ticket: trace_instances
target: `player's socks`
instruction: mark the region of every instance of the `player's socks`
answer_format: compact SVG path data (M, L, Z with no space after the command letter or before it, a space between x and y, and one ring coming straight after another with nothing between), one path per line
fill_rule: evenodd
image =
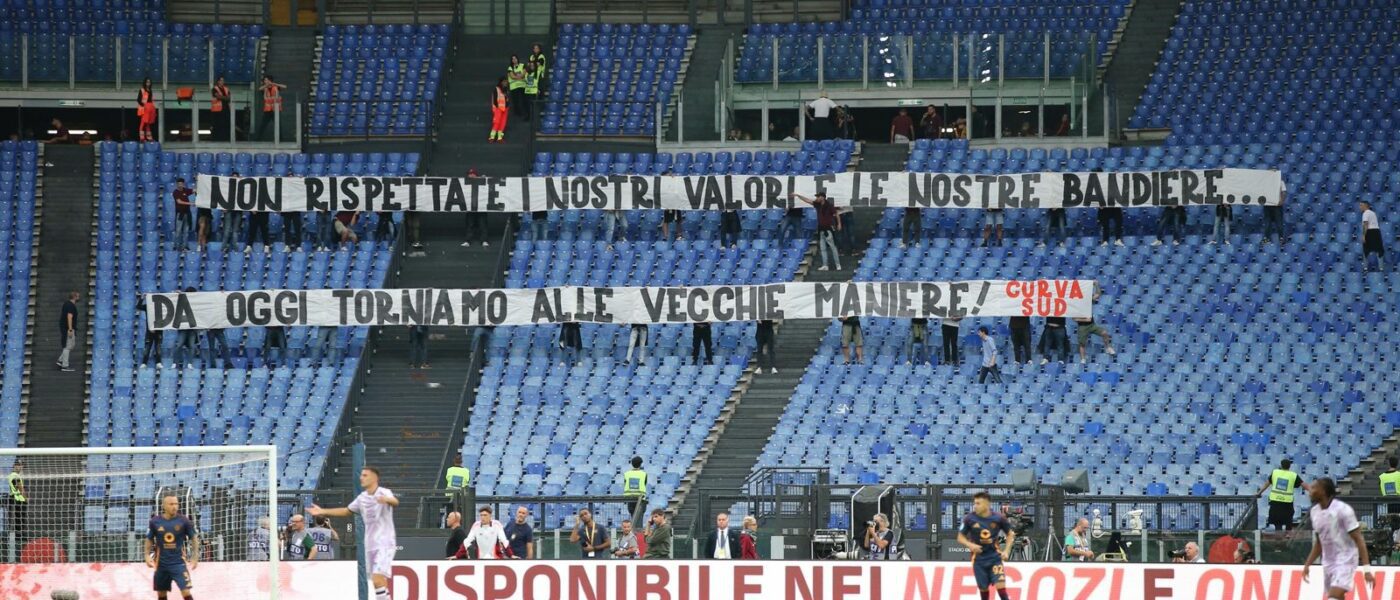
M389 592L387 588L375 588L375 596L376 600L390 600L390 596Z
M1008 592L1004 589L999 588L997 591L1001 600L1009 600Z
M990 592L984 588L983 590L979 590L981 600L990 600Z

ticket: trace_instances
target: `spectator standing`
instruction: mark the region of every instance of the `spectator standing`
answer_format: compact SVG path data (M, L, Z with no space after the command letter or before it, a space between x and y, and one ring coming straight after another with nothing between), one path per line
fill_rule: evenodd
M527 121L530 120L529 108L526 104L524 94L526 73L525 66L520 61L518 55L512 54L506 75L509 83L510 104L514 115Z
M937 139L942 137L943 121L934 106L928 106L920 119L920 136L924 139Z
M805 111L811 120L811 126L807 134L807 139L816 140L834 139L836 132L836 127L833 121L834 114L837 104L829 98L828 93L823 90L816 99L807 104Z
M431 367L428 358L428 347L429 327L426 325L409 325L410 359L410 367L416 369L430 369Z
M1278 204L1265 206L1263 209L1264 225L1263 232L1263 244L1269 244L1271 235L1276 235L1281 246L1284 242L1284 211L1283 204L1286 197L1286 187L1280 189L1280 199Z
M185 249L192 226L191 208L193 204L190 200L194 190L187 188L185 178L177 178L172 194L175 204L175 225L173 235L174 247L182 251Z
M198 247L201 252L206 250L208 241L212 233L212 224L213 212L211 208L203 207L197 207L196 212L196 234Z
M941 321L941 333L943 364L947 364L957 366L960 361L959 350L960 323L963 318L959 317L957 318L943 318Z
M264 341L262 349L262 355L266 364L270 365L274 363L271 357L273 348L278 350L278 361L287 362L289 358L294 359L293 357L289 357L286 333L286 328L281 326L270 326L265 329Z
M647 473L642 469L643 459L639 456L634 456L630 462L631 468L623 473L622 484L622 494L627 500L628 515L635 515L637 507L646 501L648 477Z
M508 81L506 77L500 77L491 93L490 100L490 108L492 116L492 123L488 138L488 143L504 143L504 132L507 125L509 103Z
M729 517L727 513L721 512L716 515L716 529L708 533L705 539L702 557L723 560L735 559L741 548L740 534L729 527Z
M630 327L628 346L626 355L624 361L624 365L630 365L635 350L638 365L644 365L647 357L647 351L649 343L649 324L641 323L633 323Z
M331 365L338 364L340 359L339 334L339 328L331 326L319 326L317 336L314 342L314 346L321 360L323 365Z
M75 371L70 366L70 356L75 344L78 314L76 304L80 296L76 290L70 292L67 299L61 308L60 325L60 346L62 350L57 361L58 368L65 372Z
M1087 363L1087 348L1090 336L1097 335L1103 340L1105 347L1105 353L1111 356L1116 354L1108 332L1105 328L1095 322L1093 316L1081 318L1075 318L1078 351L1081 363Z
M548 241L548 211L531 211L531 240L534 242Z
M198 349L198 331L191 329L179 330L175 355L175 361L177 366L184 366L190 364L190 358ZM187 287L183 291L187 293L197 291L192 287Z
M444 557L449 560L453 560L463 551L463 547L467 537L466 532L462 526L460 512L453 511L448 513L446 520L446 527L449 531L449 537L444 550Z
M613 244L619 241L625 241L627 224L625 211L619 210L609 210L604 212L603 217L605 230L604 239L609 250L613 250ZM617 233L621 231L621 236Z
M751 515L746 515L742 521L742 528L740 532L740 549L741 547L740 559L749 560L757 560L761 558L759 551L760 541L757 520Z
M152 142L157 141L157 137L152 131L157 119L157 110L154 98L151 79L147 77L143 81L137 95L138 133L140 142Z
M794 206L786 210L780 227L778 239L780 245L785 245L788 240L803 233L804 208Z
M54 117L51 121L51 127L54 133L52 137L45 143L56 144L62 144L71 142L70 131L64 125L61 120Z
M231 131L229 115L233 110L230 92L221 74L216 80L210 91L211 130L214 142L229 142L233 141L230 136ZM227 107L228 113L224 112Z
M1363 272L1369 271L1369 258L1371 254L1377 255L1377 270L1385 272L1384 249L1381 231L1377 215L1372 209L1369 201L1362 200L1359 204L1362 215L1361 219L1362 225Z
M734 210L723 210L720 214L720 247L736 248L742 232L742 227L738 211Z
M672 241L671 233L674 228L675 238L678 241L684 238L682 230L682 221L683 217L680 210L668 210L663 211L662 229L663 233L663 241Z
M835 234L842 227L833 203L829 200L824 192L819 192L813 200L796 194L792 196L812 206L816 209L818 220L818 245L823 263L818 269L819 271L836 270L842 270L839 252L835 240Z
M1233 209L1231 205L1226 204L1216 205L1214 212L1213 239L1208 244L1213 245L1220 243L1224 245L1230 245L1231 226L1233 215Z
M1009 325L1013 350L1013 357L1016 363L1030 363L1032 355L1032 347L1029 316L1014 316L1009 318Z
M533 527L528 523L529 509L525 506L518 506L515 512L515 518L504 526L505 534L514 557L522 559L534 559Z
M890 133L890 143L910 143L914 138L914 124L912 119L905 108L900 108L897 115L892 119Z
M582 347L580 323L575 322L565 322L560 325L559 344L563 354L560 365L577 365L581 359Z
M635 559L641 556L639 549L639 536L633 529L630 519L621 521L621 530L618 535L617 542L614 546L611 554L613 559Z
M226 368L229 356L228 347L225 335L225 330L220 328L212 328L204 330L208 343L206 361L206 365L214 365L214 357L218 358L218 368Z
M275 125L278 120L277 115L282 111L282 100L280 93L287 86L275 82L271 74L264 74L260 88L263 98L262 119L257 130L256 139L263 141L272 141L278 133L274 131L272 136L267 136L267 130Z
M359 243L358 235L355 233L354 228L358 221L359 213L352 211L340 211L336 213L335 220L333 224L334 230L341 244L348 243Z
M1112 238L1114 245L1123 246L1122 234L1123 230L1123 213L1121 207L1104 207L1097 209L1097 217L1101 232L1101 241L1100 246L1107 246Z
M1172 233L1173 245L1180 245L1186 221L1186 215L1185 208L1180 206L1169 206L1162 209L1159 220L1158 234L1152 245L1159 246L1163 244L1168 233Z
M323 250L327 250L336 245L337 236L334 225L335 221L336 213L332 211L321 211L316 214L317 235L318 241L317 246Z
M984 211L985 217L985 222L982 240L982 247L987 248L992 240L992 234L995 229L995 243L990 245L1002 246L1005 214L1003 209L987 209Z
M910 334L907 345L906 353L907 359L905 364L912 364L916 361L920 364L929 364L930 360L929 347L928 319L923 317L917 317L910 320Z
M649 526L645 532L646 551L643 558L650 559L663 559L670 558L672 541L672 530L666 519L664 511L660 509L654 509L651 513Z
M248 216L248 230L245 251L249 250L253 246L255 242L260 242L265 248L271 244L270 233L270 213L265 211L251 211Z
M756 341L758 357L758 372L762 372L765 363L773 374L777 373L775 354L776 334L773 320L762 320L757 323L756 332Z
M904 209L902 221L901 241L900 246L902 248L912 244L919 244L921 239L922 231L922 210L918 208L908 207Z
M699 364L699 356L702 345L706 356L705 365L713 364L713 353L711 324L707 322L696 322L692 324L692 346L691 351L692 363L698 365Z
M530 116L539 94L539 83L542 77L542 69L532 60L528 60L525 66L523 96L523 102L526 122L530 120Z
M582 557L586 559L598 559L607 557L611 542L606 527L600 527L596 522L591 512L587 508L579 511L575 525L570 535L570 542L579 544L582 551Z
M148 364L152 354L155 356L155 364L159 368L162 362L162 356L163 330L153 329L147 327L145 330L141 366L144 367ZM145 302L144 295L138 293L137 306L137 313L144 318L149 308Z
M850 349L854 347L857 363L863 363L863 333L859 317L855 316L837 318L841 323L841 341L842 353L845 364L850 364Z
M470 247L473 241L479 241L483 247L489 247L487 228L488 212L466 212L465 217L465 241L459 246L464 247ZM469 168L466 177L473 180L482 178L475 168Z
M1047 364L1051 359L1052 354L1058 354L1058 359L1060 363L1068 362L1070 353L1070 346L1066 328L1066 318L1062 316L1052 316L1045 319L1040 342L1040 350L1043 358L1041 364Z
M1039 245L1043 247L1053 242L1052 240L1060 246L1065 246L1066 241L1067 215L1064 208L1051 208L1046 211L1046 227L1043 239Z
M990 334L987 327L983 326L977 329L977 333L981 341L982 364L978 376L978 384L984 384L990 375L993 383L1003 383L998 364L998 353L994 338Z
M223 211L221 226L221 242L225 251L231 251L233 247L234 242L239 238L242 228L244 216L242 212L235 209L228 209ZM239 172L233 171L230 176L236 178L241 176Z
M375 242L379 242L392 243L396 228L393 219L393 213L389 211L378 211L375 213L376 219L376 227L373 238Z

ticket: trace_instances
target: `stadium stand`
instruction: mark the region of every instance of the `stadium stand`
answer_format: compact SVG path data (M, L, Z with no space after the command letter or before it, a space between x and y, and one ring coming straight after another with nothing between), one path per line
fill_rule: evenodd
M319 61L316 68L310 131L312 135L335 136L358 135L424 135L431 121L448 43L448 26L441 24L391 25L329 25L322 36Z
M960 73L966 74L982 66L995 67L998 55L983 36L1000 35L1006 40L1005 77L1040 77L1044 69L1046 33L1050 36L1051 77L1067 77L1082 70L1085 60L1104 53L1127 3L1121 0L1105 0L1072 4L1039 0L1017 3L1016 7L1002 7L993 2L930 1L889 3L879 0L855 3L847 21L753 24L746 33L735 76L738 82L765 82L773 80L773 51L775 40L778 48L777 66L779 82L809 82L818 81L817 39L823 39L823 80L830 82L862 80L862 54L866 55L872 79L892 76L902 80L906 69L904 40L908 35L914 40L912 62L915 78L952 78L954 57L953 36L958 34Z
M545 134L586 135L650 135L655 131L658 103L668 109L682 77L682 63L692 42L692 29L686 24L561 24L550 69L540 131Z
M287 332L291 360L270 361L262 353L265 331L255 328L220 331L230 349L226 362L214 358L213 347L196 345L193 358L176 365L178 334L163 336L161 368L151 368L142 355L145 323L139 304L139 293L194 287L198 290L356 288L381 286L393 256L386 244L366 241L332 250L315 250L311 241L289 251L280 240L264 252L255 247L242 251L211 241L207 253L184 251L184 241L170 240L175 208L169 190L175 178L196 173L266 175L289 171L298 174L415 173L417 155L193 153L162 152L157 144L103 143L100 148L96 295L116 301L94 304L92 366L87 443L94 446L273 444L279 446L281 486L291 489L314 489L332 433L339 420L368 330L350 327L336 332L331 349L304 327ZM366 221L358 226L368 232L374 226ZM215 228L225 215L216 213Z
M34 142L0 142L0 239L0 290L0 332L3 336L5 366L0 384L0 445L12 448L18 446L25 368L25 351L34 233L36 179L39 162L39 146Z
M1354 235L1359 198L1393 206L1400 191L1392 114L1375 107L1395 105L1395 26L1400 16L1388 3L1189 2L1132 123L1136 126L1174 128L1165 146L1081 150L970 150L963 141L917 142L908 161L912 171L1009 173L1042 170L1120 170L1223 167L1280 168L1288 188L1286 244L1264 244L1258 210L1236 208L1233 245L1209 247L1211 212L1192 210L1185 245L1150 248L1157 211L1130 211L1128 247L1100 249L1092 212L1071 212L1068 250L1035 250L1045 216L1037 211L1009 211L1007 249L980 249L981 214L925 210L921 244L900 246L899 211L887 211L856 280L1087 277L1105 285L1098 320L1112 331L1121 354L1115 359L1092 350L1089 363L1011 366L1006 324L976 319L963 325L963 364L905 367L908 323L874 319L865 328L869 365L839 365L839 327L832 325L759 465L831 464L836 481L1006 481L1012 468L1034 468L1048 481L1070 468L1088 467L1097 493L1161 495L1254 494L1260 474L1286 455L1307 475L1342 477L1400 424L1387 396L1398 382L1392 372L1356 365L1374 339L1395 335L1397 324L1388 318L1397 289L1393 278L1362 273ZM1009 372L1005 386L975 385L975 325L992 325ZM1239 514L1197 516L1167 512L1147 526L1170 529L1230 526ZM1321 122L1275 115L1324 97L1335 106ZM1303 37L1278 35L1279 18L1305 11ZM869 414L901 415L885 424L880 440L863 435ZM1316 422L1335 423L1336 444L1316 444Z
M253 80L259 44L266 32L261 25L186 23L170 23L164 19L163 1L145 0L123 3L121 7L97 7L84 4L46 1L0 3L0 80L17 81L22 77L24 43L28 42L28 79L37 82L68 82L70 77L79 82L110 82L116 79L119 67L121 78L136 85L145 77L161 78L163 53L168 46L168 76L171 82L208 84L210 68L210 43L213 47L213 71L231 83L243 83ZM69 68L70 43L73 52L72 73Z

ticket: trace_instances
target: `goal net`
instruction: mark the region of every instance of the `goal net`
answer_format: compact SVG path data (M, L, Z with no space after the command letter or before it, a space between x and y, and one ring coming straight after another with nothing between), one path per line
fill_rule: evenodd
M185 553L198 556L200 567L189 572L191 588L201 595L238 600L276 598L275 577L278 546L275 533L277 525L275 446L250 447L77 448L71 449L0 449L0 473L4 474L0 547L0 561L37 586L34 597L149 597L155 571L145 565L145 541L154 516L161 512L162 499L173 495L179 502L178 513L191 520L197 540L185 545ZM179 598L176 585L170 597Z

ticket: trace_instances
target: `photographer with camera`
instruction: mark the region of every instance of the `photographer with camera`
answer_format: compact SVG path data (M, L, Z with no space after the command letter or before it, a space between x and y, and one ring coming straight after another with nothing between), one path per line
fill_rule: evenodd
M1085 562L1093 560L1095 555L1092 551L1088 530L1090 523L1087 518L1079 518L1071 531L1067 533L1064 540L1065 560Z
M1200 552L1199 546L1194 542L1188 542L1182 550L1169 553L1173 563L1206 563Z
M868 559L873 560L891 560L895 559L894 534L890 529L887 517L880 512L874 516L872 521L867 522L867 528L862 545L868 549Z
M1241 540L1236 546L1233 555L1234 564L1258 564L1258 561L1248 542Z

